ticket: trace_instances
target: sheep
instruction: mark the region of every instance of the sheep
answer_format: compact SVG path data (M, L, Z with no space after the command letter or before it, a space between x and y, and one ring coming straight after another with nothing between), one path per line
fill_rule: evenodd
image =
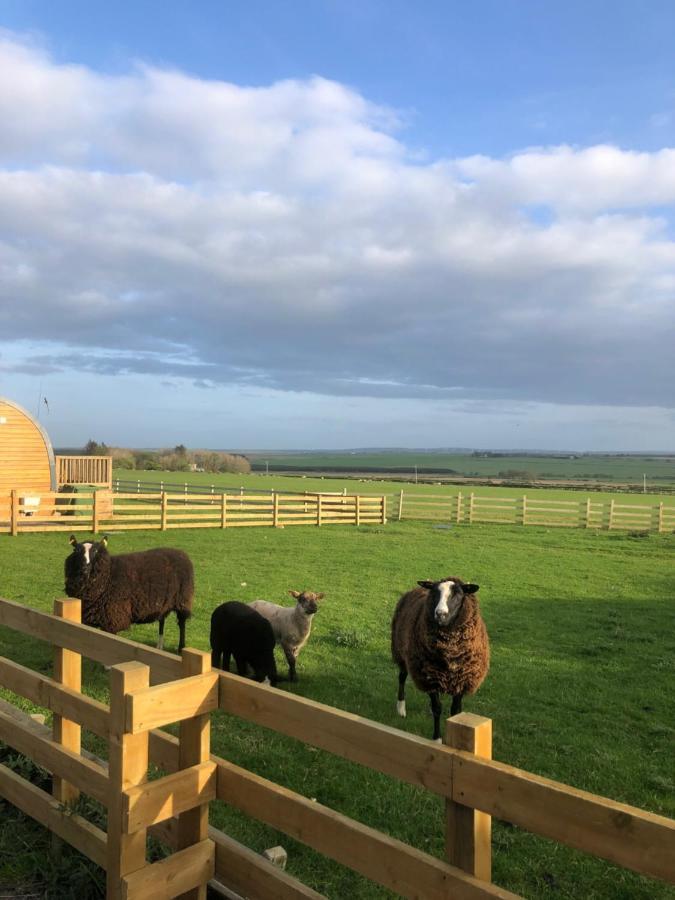
M72 551L65 561L65 591L67 596L79 598L82 602L82 622L114 634L126 630L133 624L159 622L158 649L164 649L164 620L173 610L176 614L180 633L178 649L179 654L185 645L185 623L191 614L194 591L194 575L192 562L185 552L172 548L155 548L144 551L111 556L107 549L107 536L96 542L78 542L72 534L70 540Z
M247 604L237 601L230 601L222 604L214 610L211 617L210 640L212 651L212 666L229 671L230 657L234 655L238 674L245 677L248 673L248 665L252 668L255 674L255 680L275 686L278 680L274 655L275 638L270 622Z
M429 695L434 722L433 740L440 741L440 719L442 708L439 693L452 695L451 716L461 712L463 695L474 693L483 682L489 667L489 642L485 625L480 613L478 599L475 595L479 588L478 584L465 584L460 578L450 577L437 582L419 581L418 586L402 596L397 603L391 626L391 647L393 659L399 668L399 681L397 711L404 718L406 714L405 699L405 681L409 673L418 689Z
M292 683L297 681L296 668L296 661L300 651L309 638L312 624L312 618L318 608L318 601L324 598L324 593L314 593L310 591L299 592L291 589L288 593L297 600L295 608L283 607L264 600L253 600L249 605L271 622L276 642L280 644L284 652L289 668L289 679Z

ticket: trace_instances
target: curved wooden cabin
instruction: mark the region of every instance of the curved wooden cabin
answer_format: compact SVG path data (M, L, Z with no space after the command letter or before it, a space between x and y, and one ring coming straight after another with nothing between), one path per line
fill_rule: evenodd
M46 432L38 422L25 410L17 404L0 396L0 497L7 497L14 488L25 496L33 495L38 496L43 493L57 490L55 460L52 445Z

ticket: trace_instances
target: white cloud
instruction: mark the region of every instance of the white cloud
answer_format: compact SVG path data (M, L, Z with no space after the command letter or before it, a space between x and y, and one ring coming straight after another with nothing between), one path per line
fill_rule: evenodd
M354 89L319 78L248 88L139 65L126 77L100 75L83 67L58 65L43 51L7 35L0 43L0 115L7 126L0 135L0 330L5 341L48 341L38 365L107 373L125 371L285 390L311 389L324 394L652 405L673 403L673 372L670 364L675 290L675 251L669 215L675 202L675 149L643 154L609 147L532 149L503 160L479 157L423 163L407 150L395 112L372 105Z

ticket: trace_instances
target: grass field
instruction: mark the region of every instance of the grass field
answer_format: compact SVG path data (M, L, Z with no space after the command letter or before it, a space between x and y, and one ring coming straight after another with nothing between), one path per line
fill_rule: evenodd
M530 473L538 478L567 479L584 479L633 483L642 486L644 474L648 480L671 484L675 484L675 456L619 456L612 454L569 455L565 456L521 455L500 456L447 453L440 451L401 450L397 451L359 451L335 453L313 451L300 453L247 453L256 469L274 468L358 470L378 469L382 471L414 470L445 471L471 477L496 477L503 472L513 471Z
M213 486L214 490L243 488L248 491L277 491L339 492L387 495L389 504L395 504L402 489L407 494L455 496L460 489L466 498L471 490L481 496L521 497L525 493L528 497L570 500L582 503L588 495L594 503L615 498L621 503L640 504L657 504L662 501L670 506L675 506L675 497L671 494L660 494L652 490L647 493L631 493L590 490L587 495L582 491L559 488L543 488L535 487L521 488L486 485L476 486L463 486L428 483L402 483L379 478L357 479L332 477L285 475L277 473L268 475L255 473L245 475L226 473L221 474L182 472L114 470L113 480L120 479L127 483L136 482L171 485L196 485L206 489Z
M672 689L675 652L675 536L632 537L626 534L502 526L475 526L441 530L428 523L401 523L365 528L346 527L121 533L111 536L111 553L170 543L187 550L196 565L197 587L195 615L188 627L188 644L207 650L210 611L223 600L265 597L283 603L289 589L311 588L327 592L309 643L299 658L299 684L282 688L421 735L431 735L427 698L410 687L406 721L395 716L396 678L388 647L390 617L397 597L419 579L455 575L480 583L482 607L492 642L492 670L478 694L464 708L494 719L494 758L545 776L671 817L675 816L675 693ZM443 855L443 808L439 798L239 720L220 714L213 716L212 746L222 756L438 856ZM494 882L530 898L672 898L673 890L500 823L494 823ZM62 567L68 548L67 535L34 534L0 539L0 595L47 610L63 590ZM289 871L333 898L383 898L390 894L280 834L215 803L212 822L259 851L280 842L289 850ZM0 884L30 881L42 835L26 823L0 830ZM52 651L44 644L0 629L0 653L32 667L49 672ZM106 676L99 664L87 663L84 676L93 696L106 699ZM156 626L136 626L132 637L154 644ZM167 627L167 649L175 647L178 631L173 621ZM69 896L56 869L54 896ZM76 896L88 896L80 884Z

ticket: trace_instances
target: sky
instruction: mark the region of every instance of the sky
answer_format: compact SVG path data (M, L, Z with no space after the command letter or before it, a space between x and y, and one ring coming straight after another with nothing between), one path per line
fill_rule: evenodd
M248 448L450 447L675 451L675 5L671 2L497 0L402 2L398 0L272 0L86 3L73 0L0 0L0 394L39 416L55 446L79 446L91 439L118 446Z

